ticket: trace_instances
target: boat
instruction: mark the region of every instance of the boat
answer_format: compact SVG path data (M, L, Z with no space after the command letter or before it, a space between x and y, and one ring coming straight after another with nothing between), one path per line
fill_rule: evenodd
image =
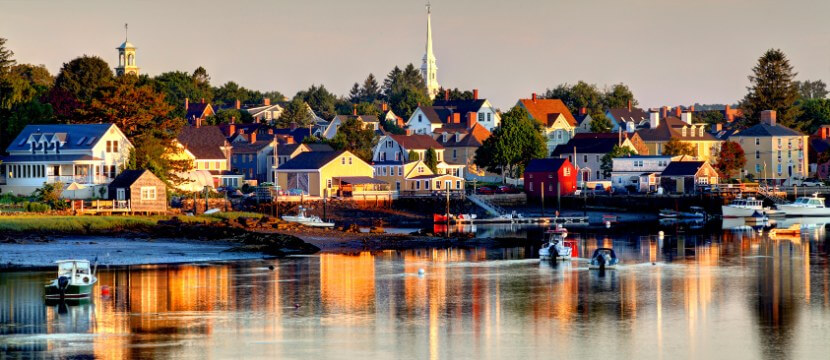
M734 198L728 205L722 205L722 216L725 218L742 218L751 216L757 211L762 213L764 212L763 201L751 196L746 198L739 197Z
M314 227L334 227L335 224L332 222L324 222L320 217L316 216L307 216L305 212L305 208L299 206L298 215L292 216L287 215L282 217L283 220L290 222L294 222L298 223L302 225Z
M790 204L782 204L777 206L779 211L784 213L787 216L830 216L830 208L825 207L825 199L817 194L819 193L815 193L809 197L800 197Z
M614 269L619 262L619 260L616 255L613 249L609 248L597 248L593 254L589 265L589 269Z
M662 218L676 218L697 219L701 219L705 218L705 213L702 208L698 207L693 207L688 211L679 211L668 209L664 209L660 210L659 215Z
M90 297L94 285L97 281L95 271L90 268L90 262L87 260L59 260L55 262L58 266L58 277L45 285L45 296L47 300L81 299Z
M555 230L548 230L546 233L546 241L540 249L539 252L540 259L553 259L570 260L576 247L574 242L566 243L565 239L567 236L567 229L558 225Z
M669 209L663 209L659 211L659 216L665 218L675 218L679 215L677 211Z
M801 224L794 224L787 228L775 228L769 231L769 235L773 237L777 237L798 236L801 234Z
M767 224L769 219L768 218L765 214L757 210L750 216L745 218L745 223L753 225L763 225Z

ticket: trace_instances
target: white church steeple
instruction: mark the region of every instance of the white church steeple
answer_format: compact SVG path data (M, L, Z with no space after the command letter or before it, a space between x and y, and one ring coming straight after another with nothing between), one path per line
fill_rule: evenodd
M437 70L436 59L433 53L431 23L431 6L428 1L426 5L427 13L427 35L425 55L424 54L421 70L425 83L429 97L432 99L437 95L440 87L437 80Z
M139 76L139 68L136 64L135 58L136 52L135 46L128 41L127 35L128 25L125 23L125 41L117 48L119 57L118 65L115 69L117 76L130 75Z

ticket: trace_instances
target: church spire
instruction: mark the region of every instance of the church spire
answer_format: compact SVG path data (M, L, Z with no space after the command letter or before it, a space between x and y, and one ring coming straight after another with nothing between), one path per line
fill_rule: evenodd
M435 97L440 87L437 81L437 69L436 60L433 52L431 22L431 5L428 1L426 5L427 13L427 36L425 49L425 53L421 70L428 93L431 99Z

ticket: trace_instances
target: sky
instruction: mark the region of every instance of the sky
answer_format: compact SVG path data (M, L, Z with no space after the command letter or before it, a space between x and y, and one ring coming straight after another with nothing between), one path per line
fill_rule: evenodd
M824 0L477 0L432 0L432 24L439 83L445 87L476 88L496 106L506 110L517 101L561 84L583 80L601 87L621 82L630 86L642 107L735 102L744 97L751 69L766 49L779 48L785 52L801 79L830 81L830 1ZM426 13L423 0L238 0L234 1L158 0L113 1L109 0L0 0L0 37L6 38L19 63L44 64L54 75L63 63L84 54L98 55L114 66L118 60L115 48L124 41L124 23L129 23L129 40L138 48L136 59L142 73L154 75L173 70L191 71L200 65L207 69L215 86L231 80L243 86L264 91L277 90L289 96L314 84L323 84L335 94L346 95L354 82L362 82L370 72L382 80L394 66L412 63L420 69L426 35Z

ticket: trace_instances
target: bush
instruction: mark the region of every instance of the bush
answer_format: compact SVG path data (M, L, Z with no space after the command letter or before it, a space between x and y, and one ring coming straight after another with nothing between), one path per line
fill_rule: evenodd
M51 207L47 204L38 202L27 202L24 205L25 212L43 213L51 211Z

